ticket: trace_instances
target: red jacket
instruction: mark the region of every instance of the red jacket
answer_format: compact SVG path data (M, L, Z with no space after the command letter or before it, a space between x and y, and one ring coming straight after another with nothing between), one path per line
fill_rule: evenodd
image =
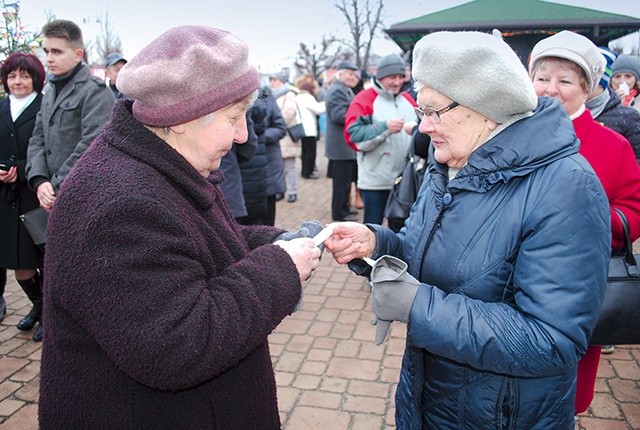
M595 121L587 109L585 112L573 121L576 134L581 142L579 153L584 156L591 165L602 184L611 206L620 209L626 216L629 221L631 240L634 241L640 237L640 170L629 142L621 135ZM623 247L623 233L621 221L611 208L612 242L612 247L617 249Z

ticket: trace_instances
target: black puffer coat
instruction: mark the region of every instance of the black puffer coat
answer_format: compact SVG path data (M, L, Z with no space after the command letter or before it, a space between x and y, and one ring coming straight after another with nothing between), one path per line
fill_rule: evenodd
M611 96L604 109L595 119L598 122L622 135L630 142L637 160L640 165L640 112L630 107L623 106L619 97L615 93L611 92Z

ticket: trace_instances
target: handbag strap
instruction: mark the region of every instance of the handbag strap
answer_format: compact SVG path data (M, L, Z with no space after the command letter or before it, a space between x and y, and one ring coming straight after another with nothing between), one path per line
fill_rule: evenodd
M624 243L623 254L628 267L630 277L631 276L638 276L637 266L635 258L633 254L633 248L630 236L628 220L625 214L619 209L614 207L613 209L621 220L624 236Z

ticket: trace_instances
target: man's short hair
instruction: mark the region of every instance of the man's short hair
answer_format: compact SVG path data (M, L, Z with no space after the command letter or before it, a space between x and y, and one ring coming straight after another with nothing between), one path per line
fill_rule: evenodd
M77 49L84 49L82 32L79 26L72 21L59 19L61 20L53 20L44 25L42 31L44 37L57 38L64 39L73 47Z

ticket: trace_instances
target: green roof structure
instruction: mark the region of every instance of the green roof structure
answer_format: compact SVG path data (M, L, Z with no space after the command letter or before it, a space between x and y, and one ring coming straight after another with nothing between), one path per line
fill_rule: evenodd
M490 32L494 29L500 30L504 38L520 56L523 61L537 41L563 30L571 30L588 37L597 45L606 46L610 41L640 30L640 19L624 15L609 13L586 8L565 5L539 0L476 0L458 6L398 23L393 25L385 31L405 52L411 50L417 41L426 34L443 30L456 31L469 30Z

